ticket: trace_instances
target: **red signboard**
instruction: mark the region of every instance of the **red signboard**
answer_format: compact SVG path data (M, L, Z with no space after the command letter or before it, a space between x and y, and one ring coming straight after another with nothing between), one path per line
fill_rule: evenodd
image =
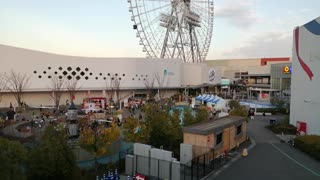
M140 174L136 174L135 177L136 180L146 180L146 177L145 176Z
M300 135L306 135L307 131L307 123L305 122L297 121L296 128L297 126L297 134Z

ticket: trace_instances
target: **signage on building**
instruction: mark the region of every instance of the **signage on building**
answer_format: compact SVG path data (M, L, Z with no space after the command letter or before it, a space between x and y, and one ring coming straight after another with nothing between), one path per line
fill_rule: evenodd
M215 69L210 69L208 73L209 82L212 83L214 82L216 76L216 72Z
M221 85L224 86L229 86L230 84L230 79L221 79Z
M300 135L306 135L307 131L307 123L305 122L298 121L296 122L297 134Z
M283 73L286 74L291 74L292 70L292 66L284 66L282 70Z

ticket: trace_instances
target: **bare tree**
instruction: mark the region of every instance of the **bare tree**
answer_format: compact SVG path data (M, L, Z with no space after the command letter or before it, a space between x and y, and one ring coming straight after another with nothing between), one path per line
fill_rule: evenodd
M117 75L119 74L114 74L108 77L110 78L106 79L105 78L106 91L108 98L109 101L112 101L114 98L114 94L116 97L116 101L115 99L117 105L119 105L119 101L121 100L120 93L120 87L122 83L123 79L122 78Z
M156 73L155 74L155 78L157 82L158 86L158 91L159 99L162 100L164 95L164 92L162 91L165 85L166 79L167 79L167 75L163 74L165 75L161 77L161 76L158 72Z
M70 79L69 79L65 81L65 86L69 94L70 100L72 104L75 96L76 91L81 87L78 87L78 80L74 78Z
M63 93L63 90L65 82L65 78L60 79L58 76L52 76L50 80L49 86L50 86L51 91L50 96L54 103L55 108L59 110L60 100Z
M105 83L106 93L108 98L107 98L110 103L113 99L114 87L113 78L114 80L113 76L109 76L109 78L105 79Z
M150 78L150 76L144 79L144 81L143 81L146 88L148 92L148 96L151 100L153 98L152 95L152 90L154 89L155 79L155 75L151 76Z
M30 84L30 76L26 73L18 73L11 70L10 74L7 77L6 75L6 79L8 84L7 89L12 93L15 98L17 102L19 107L21 106L22 102L23 92Z
M115 91L116 99L116 104L119 105L119 101L121 100L120 93L120 88L122 80L122 78L120 77L114 76L112 82L113 80L114 93Z
M5 73L0 73L0 103L2 100L3 92L6 88L7 84L6 75Z

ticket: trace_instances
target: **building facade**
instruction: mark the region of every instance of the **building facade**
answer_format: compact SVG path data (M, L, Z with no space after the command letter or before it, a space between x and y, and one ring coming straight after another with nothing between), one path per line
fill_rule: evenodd
M10 76L12 72L29 77L29 83L23 90L23 101L30 106L52 105L52 100L49 95L53 92L52 81L56 79L67 82L76 81L75 93L75 103L78 104L82 103L83 98L90 97L103 97L107 96L117 88L120 92L118 95L123 99L130 97L135 93L145 93L150 89L164 93L163 97L169 97L182 88L197 86L208 83L208 69L206 63L184 63L177 59L159 59L137 58L98 58L70 56L60 55L0 45L0 52L1 62L0 71L2 75ZM4 91L0 107L8 107L11 103L16 107L15 99L9 91ZM62 103L71 98L68 95L68 87L63 88L64 93L61 100Z
M307 23L294 29L293 34L292 70L291 93L290 123L297 126L298 130L299 130L305 134L315 134L320 135L320 118L319 114L320 104L320 97L319 93L320 87L320 77L319 73L320 65L320 53L319 49L320 45L320 16L318 18ZM304 126L300 126L303 122ZM307 128L299 129L303 127Z

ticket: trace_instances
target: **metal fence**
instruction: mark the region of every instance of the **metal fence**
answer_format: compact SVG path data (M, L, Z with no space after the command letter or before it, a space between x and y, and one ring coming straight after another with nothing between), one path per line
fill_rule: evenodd
M225 153L227 154L224 153L215 158L215 153L214 149L213 149L208 152L204 154L192 159L189 163L183 164L180 165L181 174L180 177L181 180L198 180L203 178L213 172L219 169L232 159L233 155L234 154Z

